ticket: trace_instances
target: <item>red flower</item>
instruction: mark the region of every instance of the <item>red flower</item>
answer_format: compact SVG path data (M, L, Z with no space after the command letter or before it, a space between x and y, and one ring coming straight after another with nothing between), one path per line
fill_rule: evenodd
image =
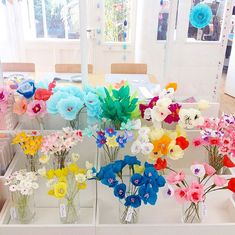
M56 81L54 80L49 84L48 89L49 91L53 91L51 90L56 87Z
M235 178L231 178L228 183L228 184L227 188L234 193L235 193Z
M167 167L167 163L166 159L164 159L158 158L156 161L156 165L155 163L154 168L157 170L161 170L166 168Z
M226 167L231 168L235 167L235 165L231 159L226 155L223 157L223 165Z
M188 148L189 144L189 142L185 137L181 136L179 137L177 137L176 140L176 145L180 146L181 149L184 150L187 148Z
M34 98L36 100L40 100L47 101L53 93L52 92L52 91L41 88L38 88L35 93Z
M214 145L218 146L220 143L219 138L210 138L209 141L210 145Z
M195 147L197 147L201 145L202 144L202 140L199 138L194 140L193 139L193 143Z

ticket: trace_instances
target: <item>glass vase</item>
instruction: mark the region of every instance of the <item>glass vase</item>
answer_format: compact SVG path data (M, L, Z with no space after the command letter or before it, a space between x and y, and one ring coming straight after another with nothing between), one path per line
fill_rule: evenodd
M11 210L10 208L11 219L16 221L22 224L26 224L31 222L35 215L35 208L34 195L23 195L19 192L18 191L16 192L12 192L11 195Z
M223 157L222 155L217 152L219 151L208 151L208 161L211 166L216 170L216 174L221 175L222 175L224 171L223 162Z
M27 155L26 163L25 168L26 166L27 171L36 172L38 169L38 162L39 164L38 158L39 160L38 154L34 154L36 155Z
M121 200L119 200L119 219L121 224L136 224L138 222L139 214L139 206L138 208L134 208L130 206L125 206L123 201Z
M194 203L192 202L185 202L182 206L182 222L187 223L201 223L205 214L205 203L203 202Z
M79 218L80 214L80 207L79 196L78 192L73 195L72 194L60 200L59 204L60 216L61 223L66 224L74 224L78 223Z
M104 151L103 152L105 163L106 164L112 163L113 162L117 160L118 158L120 148L118 147L109 147L106 145L104 145L103 148Z
M84 105L84 107L82 107L80 111L77 114L75 119L70 121L69 120L70 127L74 130L84 130L87 126L87 109Z
M54 154L53 159L53 165L54 169L61 169L65 168L65 164L68 159L67 160L68 156L68 152L62 154L60 153L56 154L56 153Z

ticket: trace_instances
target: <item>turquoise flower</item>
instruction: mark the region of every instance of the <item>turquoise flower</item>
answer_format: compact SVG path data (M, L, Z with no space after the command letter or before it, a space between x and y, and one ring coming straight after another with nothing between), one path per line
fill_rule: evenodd
M84 101L88 109L90 108L92 109L98 106L100 106L100 104L99 97L95 94L91 92L90 92L84 97Z
M89 126L90 127L85 128L83 131L83 136L88 136L89 138L93 136L93 132L94 132L93 128Z
M57 109L58 102L62 99L64 99L68 97L69 96L68 94L64 92L59 91L55 93L54 93L46 103L47 105L47 109L48 113L55 114L59 113L58 112L58 107Z
M66 120L70 120L70 121L75 119L79 111L83 106L83 102L78 98L74 96L70 96L65 99L61 99L58 103L57 108L58 106L58 111L62 117L66 119Z

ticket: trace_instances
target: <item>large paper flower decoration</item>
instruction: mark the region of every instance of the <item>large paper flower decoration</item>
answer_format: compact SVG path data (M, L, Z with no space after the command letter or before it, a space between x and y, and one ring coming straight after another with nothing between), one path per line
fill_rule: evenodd
M190 16L190 23L191 23L193 27L201 29L202 28L206 27L211 22L212 18L212 12L211 8L207 5L203 3L200 3L191 9Z

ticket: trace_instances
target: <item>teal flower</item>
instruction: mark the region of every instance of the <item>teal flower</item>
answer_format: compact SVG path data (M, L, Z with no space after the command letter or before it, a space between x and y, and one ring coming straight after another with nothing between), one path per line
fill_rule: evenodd
M70 121L75 119L78 112L83 106L83 102L78 98L74 96L69 96L69 97L65 99L61 99L58 103L58 111L62 117L66 119L66 120L70 120Z
M64 99L68 97L69 96L68 94L64 92L59 91L55 93L54 93L46 103L47 105L47 109L48 113L55 114L59 113L58 112L58 107L57 109L58 102L62 99Z
M99 97L95 94L91 92L90 92L84 97L84 101L88 109L92 108L90 109L92 109L98 106L100 106L100 104Z
M83 136L88 136L89 138L93 136L93 132L94 132L93 128L89 126L90 127L85 128L83 131Z

